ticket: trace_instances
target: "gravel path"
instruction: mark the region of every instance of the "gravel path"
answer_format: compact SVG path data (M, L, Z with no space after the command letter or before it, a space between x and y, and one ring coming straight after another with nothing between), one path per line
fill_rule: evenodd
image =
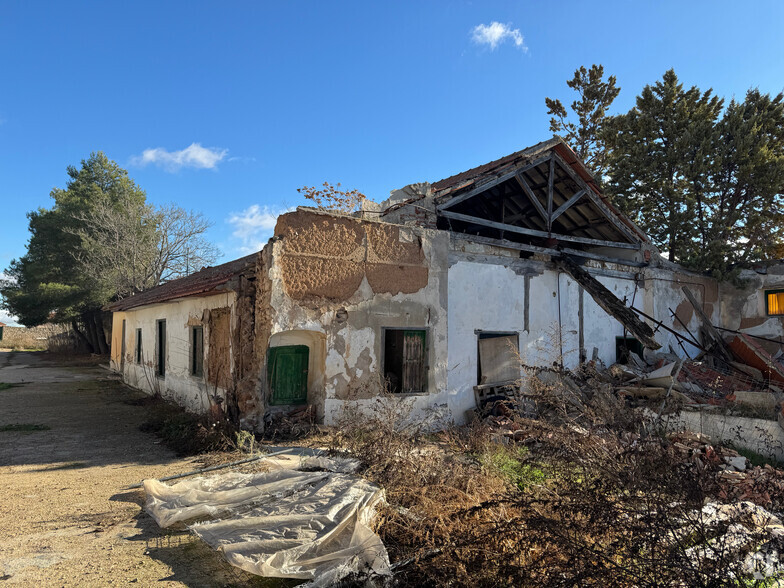
M122 491L123 487L137 483L144 478L164 476L189 471L202 465L193 459L179 459L152 436L138 430L146 411L128 402L142 395L122 385L109 371L88 361L76 366L73 358L51 358L44 353L0 351L0 383L19 384L0 391L0 579L9 585L40 586L230 586L258 585L258 581L225 564L218 555L186 533L165 533L142 511L142 491ZM18 430L8 430L8 425L16 425Z

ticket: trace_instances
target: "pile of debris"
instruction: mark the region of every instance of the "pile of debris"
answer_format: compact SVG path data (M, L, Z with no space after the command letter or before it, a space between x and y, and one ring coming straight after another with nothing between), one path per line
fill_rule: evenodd
M680 453L684 459L694 463L699 470L714 473L716 486L714 492L718 499L729 501L747 501L776 512L784 512L784 471L778 470L768 464L752 467L746 458L733 449L711 444L708 437L699 433L687 432L678 432L667 435L674 449Z

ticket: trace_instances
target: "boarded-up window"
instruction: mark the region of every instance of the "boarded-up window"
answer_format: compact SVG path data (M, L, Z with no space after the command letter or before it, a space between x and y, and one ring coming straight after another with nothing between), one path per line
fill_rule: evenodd
M484 332L479 334L479 363L478 384L491 384L516 381L520 379L520 370L521 363L518 350L518 335L514 333L490 333Z
M191 374L200 378L203 374L203 367L204 349L203 330L203 326L192 326L191 341Z
M422 393L427 391L427 337L425 329L384 329L384 376L391 392L400 393Z
M210 311L208 323L208 340L207 375L209 382L220 388L226 389L230 388L230 376L231 372L230 357L230 308L221 308Z
M784 290L769 290L765 292L766 296L766 306L767 314L772 316L779 315L784 315Z

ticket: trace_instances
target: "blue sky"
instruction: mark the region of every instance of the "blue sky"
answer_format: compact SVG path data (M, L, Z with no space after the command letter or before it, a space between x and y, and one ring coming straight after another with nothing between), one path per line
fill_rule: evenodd
M18 2L7 0L0 5L0 269L24 253L28 236L25 212L51 203L49 191L65 185L67 168L99 149L126 168L154 203L172 202L201 212L214 222L209 237L223 250L222 262L243 254L270 236L274 214L302 202L295 189L328 181L360 190L374 200L385 200L390 190L417 181L434 181L550 137L544 97L573 98L565 83L578 66L601 62L623 89L612 110L627 111L644 85L657 81L670 66L688 86L711 87L720 95L742 97L750 86L775 94L784 88L784 2L542 2L538 1L290 2Z

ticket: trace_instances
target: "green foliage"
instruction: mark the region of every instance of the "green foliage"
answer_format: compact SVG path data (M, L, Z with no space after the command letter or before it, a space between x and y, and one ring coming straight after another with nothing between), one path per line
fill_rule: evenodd
M172 205L156 208L146 203L146 195L117 164L99 152L82 161L80 168L69 166L66 189L55 188L50 194L55 203L51 209L42 208L28 214L31 235L26 255L13 261L6 271L8 279L0 282L1 304L27 326L39 325L45 322L70 322L92 352L107 353L101 308L110 302L156 286L163 281L180 277L213 262L219 252L202 237L211 224L203 216Z
M523 447L507 449L502 446L494 446L480 456L480 463L486 468L499 475L515 486L521 491L525 491L529 486L542 483L546 478L545 473L540 469L530 464L524 462L528 450Z
M15 424L12 424L0 426L0 432L24 432L24 433L50 430L49 426L40 424L24 423L19 423Z
M770 96L751 89L743 102L732 101L727 105L709 89L703 92L696 87L685 89L673 70L668 70L660 81L645 87L630 112L611 118L601 133L608 147L608 190L624 211L636 221L658 247L667 252L670 260L700 271L708 271L718 278L732 278L735 264L763 259L778 255L784 242L784 213L781 209L784 178L784 95Z
M604 81L604 66L593 64L589 70L582 66L576 70L572 79L567 82L568 87L579 93L579 98L570 105L572 111L577 118L576 122L568 120L569 113L560 100L547 97L545 100L550 118L550 131L561 135L595 174L601 179L607 168L605 141L601 133L607 119L607 111L620 92L620 88L616 86L616 76L610 76Z
M129 202L143 205L146 194L128 177L127 172L99 151L82 162L81 168L69 166L67 170L69 179L65 189L55 188L50 195L55 202L51 209L42 208L28 213L30 236L27 253L18 260L13 260L6 272L10 278L2 283L0 290L4 299L4 308L17 315L22 323L28 326L38 325L48 321L61 322L70 321L107 303L114 294L104 281L98 281L80 270L79 256L89 232L83 219L88 216L99 206L120 206Z

